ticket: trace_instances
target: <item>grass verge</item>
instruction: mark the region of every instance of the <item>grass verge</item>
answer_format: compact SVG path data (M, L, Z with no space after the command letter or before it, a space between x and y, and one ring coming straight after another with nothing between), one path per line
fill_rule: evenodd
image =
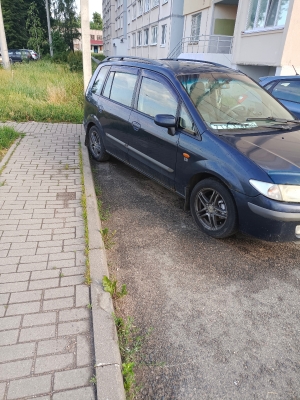
M79 141L79 162L81 178L81 186L82 190L81 203L83 215L84 222L85 240L85 255L86 259L85 280L85 284L90 285L92 281L90 273L89 252L89 234L88 227L87 214L86 197L84 181L83 166L83 160L82 153L81 144Z
M38 122L61 122L82 123L83 115L83 81L82 72L70 72L68 64L57 64L47 61L39 60L41 61L21 64L15 63L11 71L6 71L0 67L0 80L1 84L0 99L0 121L12 120L20 122L25 121L34 120Z
M8 127L1 127L0 130L0 161L1 161L8 150L14 142L16 139L20 137L20 134L12 128Z

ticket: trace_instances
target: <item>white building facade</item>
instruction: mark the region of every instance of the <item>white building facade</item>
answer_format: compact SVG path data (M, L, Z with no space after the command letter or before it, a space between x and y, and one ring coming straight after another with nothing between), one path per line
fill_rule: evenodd
M109 0L103 0L104 55L124 55L151 58L153 59L166 58L172 49L181 41L183 32L183 6L184 0L118 0L114 1L114 11L108 11L109 5L112 7L112 2Z

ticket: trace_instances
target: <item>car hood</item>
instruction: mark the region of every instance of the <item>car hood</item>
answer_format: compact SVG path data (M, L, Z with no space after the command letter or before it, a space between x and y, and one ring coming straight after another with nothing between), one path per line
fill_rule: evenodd
M261 134L249 134L225 136L225 139L238 150L266 171L275 184L295 184L300 185L300 129L297 130L293 129L292 131L282 132L278 131L274 134L267 133Z

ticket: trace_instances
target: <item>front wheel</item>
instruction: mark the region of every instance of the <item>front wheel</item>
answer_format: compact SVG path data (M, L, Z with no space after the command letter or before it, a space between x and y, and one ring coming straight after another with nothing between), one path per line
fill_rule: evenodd
M88 148L93 158L97 161L106 161L108 160L110 156L109 155L106 151L103 141L99 132L98 128L94 125L90 129L88 133Z
M225 238L234 234L237 230L238 222L237 213L234 201L229 191L222 183L217 180L212 178L202 180L195 186L191 194L190 205L192 215L199 228L207 234L215 238Z

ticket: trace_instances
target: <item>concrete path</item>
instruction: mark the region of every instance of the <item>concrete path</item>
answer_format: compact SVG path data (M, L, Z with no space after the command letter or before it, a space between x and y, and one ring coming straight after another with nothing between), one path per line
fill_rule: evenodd
M95 390L90 380L94 373L91 311L87 306L90 302L89 289L84 283L85 259L84 250L85 246L84 231L81 204L81 188L79 164L79 136L82 131L82 125L28 123L12 125L18 130L27 134L17 146L0 178L0 400L24 399L55 400L85 400L96 399Z

